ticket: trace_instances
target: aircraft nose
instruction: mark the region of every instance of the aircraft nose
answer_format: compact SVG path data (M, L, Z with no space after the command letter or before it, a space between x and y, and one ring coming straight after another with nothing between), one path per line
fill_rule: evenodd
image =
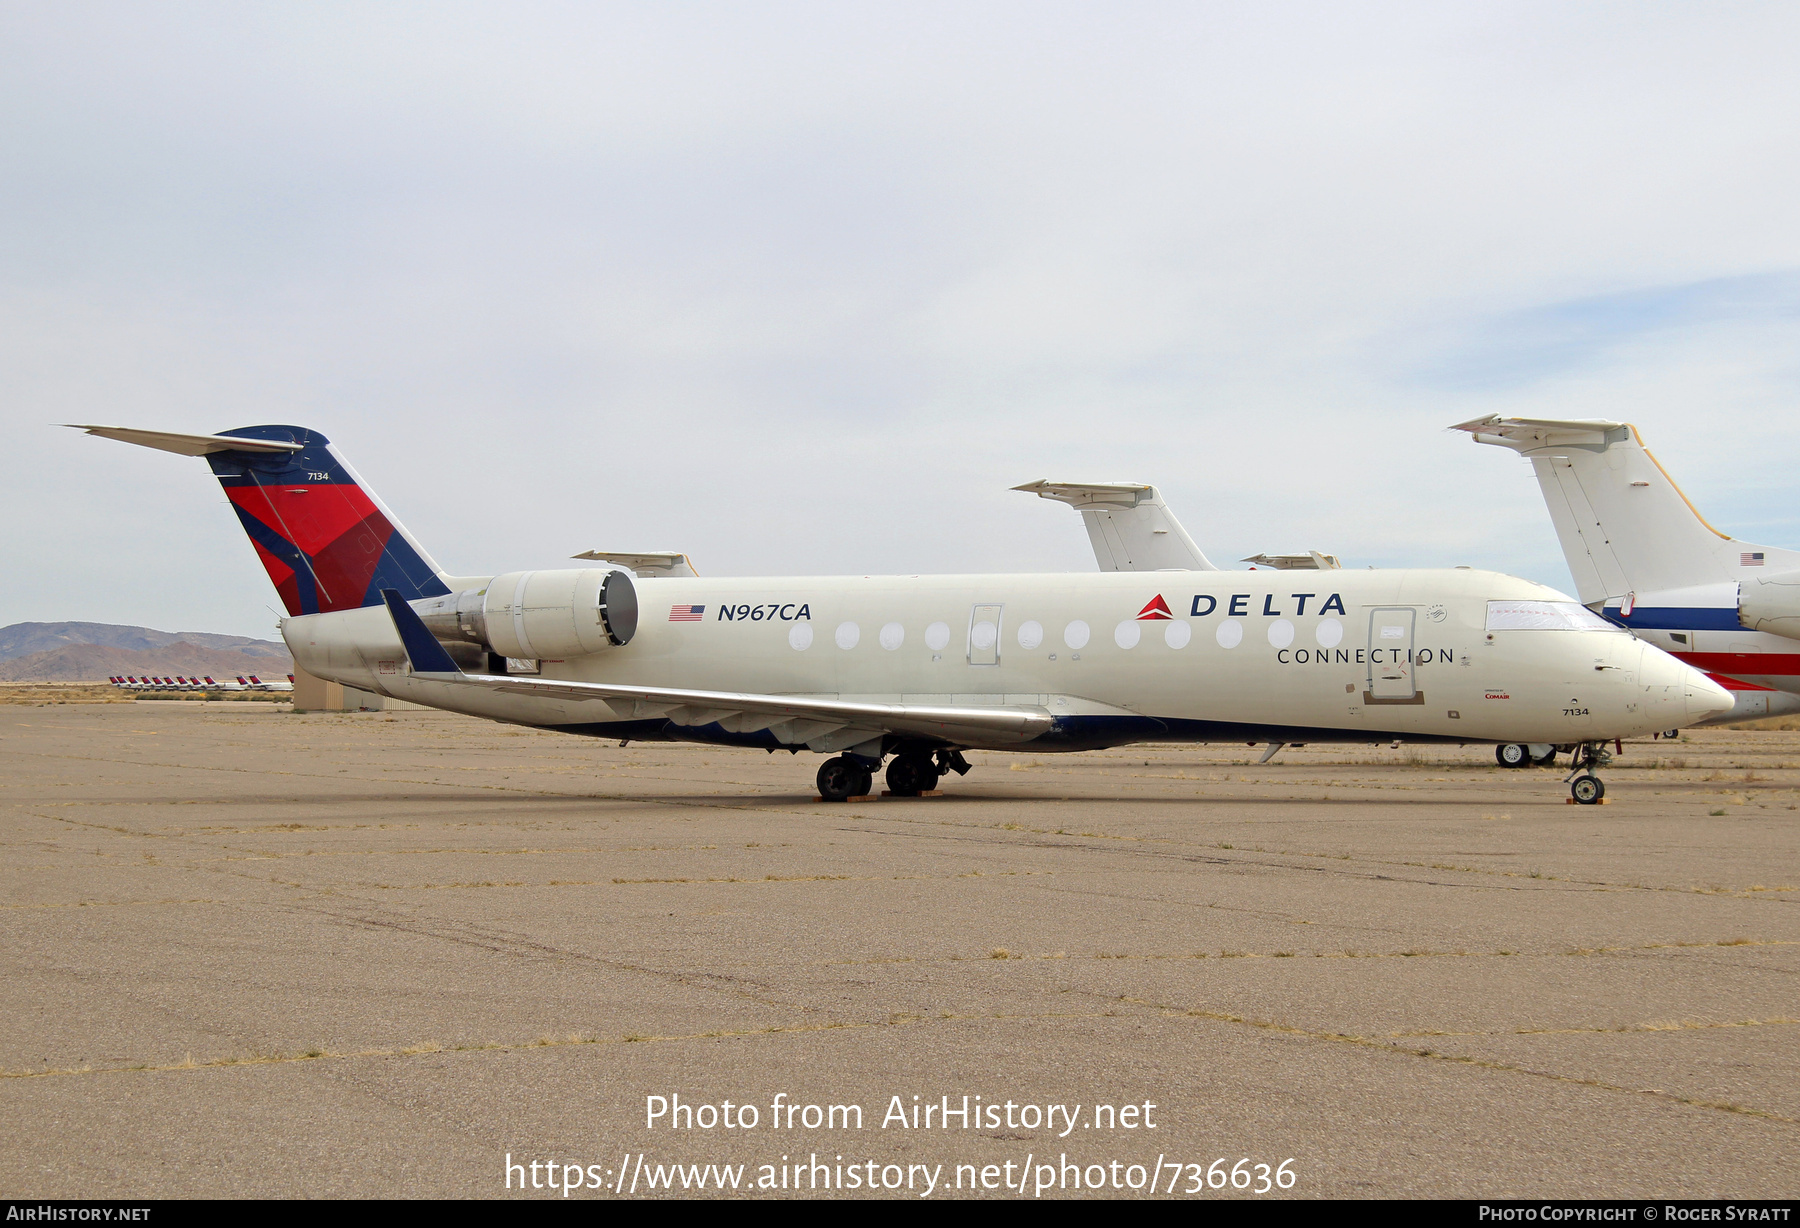
M1731 712L1735 702L1732 693L1716 683L1701 671L1654 647L1646 645L1643 649L1641 682L1651 694L1653 710L1666 714L1671 725L1691 725Z
M1699 722L1730 712L1734 706L1735 700L1733 694L1699 671L1689 667L1685 688L1687 713L1690 721Z

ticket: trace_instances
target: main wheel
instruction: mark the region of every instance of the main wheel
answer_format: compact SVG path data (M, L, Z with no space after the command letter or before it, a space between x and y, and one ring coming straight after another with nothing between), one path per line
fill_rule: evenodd
M870 780L870 775L847 757L838 756L827 760L820 767L816 780L820 797L827 801L842 801L854 796L867 792Z
M1605 790L1603 782L1597 777L1590 774L1584 774L1575 778L1571 785L1571 793L1576 803L1586 805L1597 804L1604 796Z
M1557 753L1555 747L1551 746L1542 756L1532 755L1531 762L1534 766L1545 767L1554 765Z
M872 791L873 775L869 770L858 768L856 780L856 786L852 791L851 796L866 796Z
M1496 747L1496 759L1500 766L1508 768L1522 768L1530 763L1530 754L1526 745L1514 743L1503 743Z
M912 797L935 787L938 777L937 765L926 755L904 754L896 757L887 769L886 778L889 790L895 796Z

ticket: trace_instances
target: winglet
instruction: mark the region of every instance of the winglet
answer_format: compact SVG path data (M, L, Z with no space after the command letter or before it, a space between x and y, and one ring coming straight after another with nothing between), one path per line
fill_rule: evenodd
M399 635L414 674L461 674L461 670L443 647L426 628L417 614L405 601L396 590L382 589L381 595Z

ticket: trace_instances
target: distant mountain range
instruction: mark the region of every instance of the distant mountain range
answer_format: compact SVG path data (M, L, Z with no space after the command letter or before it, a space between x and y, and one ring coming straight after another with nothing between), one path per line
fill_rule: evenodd
M0 681L102 681L113 675L183 675L228 678L244 673L284 676L294 668L284 644L246 637L194 632L170 633L144 627L80 622L26 622L0 628Z

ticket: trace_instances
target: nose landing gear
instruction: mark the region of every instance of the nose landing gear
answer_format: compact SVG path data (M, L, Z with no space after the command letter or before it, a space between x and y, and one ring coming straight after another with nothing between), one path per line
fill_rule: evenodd
M1603 743L1578 743L1572 754L1572 771L1568 779L1573 803L1585 805L1600 804L1605 794L1604 784L1594 771L1609 764L1614 756Z

